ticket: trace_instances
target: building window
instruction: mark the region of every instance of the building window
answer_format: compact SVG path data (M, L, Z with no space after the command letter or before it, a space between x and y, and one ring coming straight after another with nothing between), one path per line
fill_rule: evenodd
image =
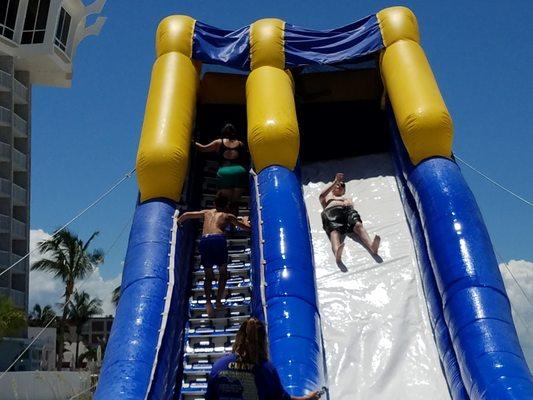
M66 51L69 30L71 21L71 17L63 7L61 10L55 36L55 40L54 42L61 50Z
M29 0L24 26L21 43L24 44L32 44L43 43L46 31L46 27L50 3L50 0Z
M0 34L4 36L9 39L13 40L15 26L19 4L19 0L0 0Z
M104 330L104 321L93 321L92 324L92 331L103 332Z

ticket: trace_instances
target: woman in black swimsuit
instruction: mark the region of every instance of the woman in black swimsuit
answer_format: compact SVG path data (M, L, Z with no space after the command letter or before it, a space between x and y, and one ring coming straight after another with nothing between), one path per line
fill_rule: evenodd
M206 145L195 142L196 147L200 152L211 153L218 153L219 157L219 168L217 172L217 187L220 194L225 196L230 199L230 212L238 216L238 207L240 198L245 191L248 185L248 174L245 168L247 152L245 146L241 141L237 139L237 133L234 125L228 123L223 128L221 132L221 138L217 139Z
M320 195L319 199L324 210L321 215L324 229L328 235L332 246L332 250L335 256L337 263L341 262L342 253L344 246L344 239L345 235L352 232L358 236L363 244L372 254L377 255L380 242L380 238L377 234L372 241L363 225L360 215L353 207L352 201L344 198L345 192L344 174L337 172L334 182L325 188Z

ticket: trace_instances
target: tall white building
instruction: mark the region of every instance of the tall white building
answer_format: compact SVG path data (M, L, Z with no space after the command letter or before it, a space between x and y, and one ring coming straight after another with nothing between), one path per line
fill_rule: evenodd
M23 256L29 251L30 207L31 88L33 84L65 87L69 87L72 79L72 62L78 45L85 37L98 34L106 19L96 15L93 25L87 26L87 17L101 12L106 0L97 0L87 6L80 0L0 0L0 273ZM27 259L0 277L0 295L9 296L16 307L28 309L29 264Z

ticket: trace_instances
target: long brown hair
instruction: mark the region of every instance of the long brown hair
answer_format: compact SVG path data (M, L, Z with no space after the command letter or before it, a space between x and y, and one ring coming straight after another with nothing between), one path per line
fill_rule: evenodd
M242 323L236 336L235 342L233 346L233 352L237 354L241 362L256 364L261 361L269 359L267 334L265 324L256 318L252 317Z

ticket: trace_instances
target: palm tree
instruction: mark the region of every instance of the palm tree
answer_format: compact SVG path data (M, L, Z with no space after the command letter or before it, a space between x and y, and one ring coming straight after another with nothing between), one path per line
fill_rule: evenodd
M112 292L112 300L111 300L115 307L115 308L117 307L119 302L121 289L121 285L118 285Z
M33 308L30 314L29 319L29 325L32 326L43 327L47 325L51 319L56 319L56 314L51 305L46 305L43 309L40 304L36 303ZM50 324L55 326L55 323Z
M95 269L96 266L103 262L103 252L100 250L89 251L88 249L92 241L99 234L95 231L86 242L81 239L75 234L66 229L52 236L51 238L38 243L38 248L44 258L36 262L32 265L32 270L40 270L47 271L53 274L55 278L61 279L65 285L64 298L65 300L61 320L59 325L58 344L58 352L57 369L61 370L63 361L64 343L64 334L69 302L74 291L74 285L77 280L82 279Z
M83 326L92 317L103 313L102 302L99 298L95 298L91 299L90 295L84 291L80 292L76 291L73 296L73 301L67 306L68 310L68 318L76 327L76 345L75 358L76 368L79 368L79 341Z
M16 333L23 328L26 324L26 315L23 311L18 309L13 306L10 300L6 297L0 297L0 339L6 336Z

